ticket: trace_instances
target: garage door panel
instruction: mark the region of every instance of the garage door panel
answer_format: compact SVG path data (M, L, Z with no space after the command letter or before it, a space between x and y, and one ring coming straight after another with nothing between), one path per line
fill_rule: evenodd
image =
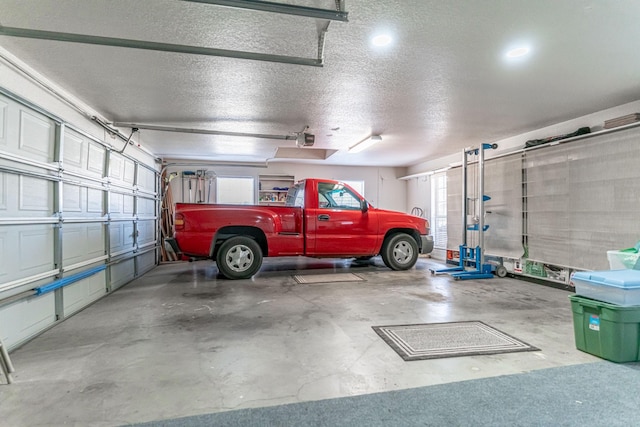
M137 225L138 227L138 245L141 246L147 244L152 243L156 241L156 230L155 221L139 221Z
M89 223L82 223L78 224L68 224L63 227L62 241L63 243L63 265L67 266L101 257L105 255L105 233L103 224Z
M7 199L8 195L7 186L7 174L5 173L0 172L0 210L7 210Z
M114 264L110 267L112 291L123 285L127 283L135 278L135 268L134 259L130 259L116 264Z
M55 135L55 123L51 120L34 112L22 109L20 115L19 151L24 155L32 159L48 163L53 162L53 158Z
M123 200L123 213L128 216L129 216L133 215L134 211L134 197L131 195L124 195Z
M80 171L82 171L85 145L84 139L80 136L67 130L64 137L64 143L63 158L65 169Z
M2 338L5 345L10 348L17 344L42 331L54 323L56 319L55 312L55 304L54 293L49 293L38 297L33 297L17 302L4 307L0 310L0 325L4 326L0 332L4 334Z
M31 218L36 217L41 218L53 216L53 182L48 180L34 177L5 173L0 173L0 217L23 218Z
M65 183L63 186L63 211L70 214L65 217L98 218L103 217L103 209L104 193L102 190L74 185Z
M8 233L6 230L7 226L0 229L0 283L4 282L9 281L6 277L9 272L7 266L3 264L7 258L9 253L7 249L8 239Z
M145 191L153 193L156 192L156 174L152 171L144 167L138 167L138 186Z
M132 250L134 247L134 235L133 237L134 229L133 222L112 222L110 225L110 251L111 255Z
M124 247L124 240L123 235L124 231L123 228L123 224L111 223L109 231L110 241L110 253L114 254L113 253L120 250Z
M102 216L104 213L104 192L101 190L91 188L87 188L87 203L86 212L94 215L96 214Z
M133 185L135 181L135 163L129 159L125 159L124 162L123 177L123 181L127 183L128 184Z
M122 215L124 210L123 206L124 204L124 195L119 193L111 193L109 201L109 213L112 215Z
M104 147L87 137L67 128L64 135L63 154L63 159L65 170L70 170L87 177L94 178L102 178L104 167L106 151Z
M116 183L123 185L125 184L131 186L135 183L135 163L129 159L113 151L110 156L109 178Z
M147 252L137 257L136 260L138 268L138 274L143 274L149 271L154 268L155 268L156 264L157 254L155 250L153 251Z
M129 217L133 216L134 210L134 196L131 194L125 194L112 192L110 197L109 210L111 216L116 218Z
M7 146L7 131L8 109L8 104L0 99L0 146Z
M4 283L50 271L54 269L53 246L54 226L46 224L30 225L29 226L7 225L0 227L0 287Z
M81 187L75 185L69 184L63 184L63 210L66 212L81 213L83 204L82 201L82 191Z
M138 215L143 216L155 216L156 201L154 199L150 199L141 197L138 197L138 207L137 211Z
M32 213L40 212L46 215L53 215L53 182L38 178L26 176L19 176L19 211L28 211Z
M74 313L100 298L106 293L106 273L103 271L89 277L67 286L63 287L64 315L68 316Z
M124 158L116 153L111 153L110 158L108 176L113 179L122 181L123 171L123 166Z
M35 226L20 230L18 233L18 246L19 260L18 264L20 272L27 273L24 275L31 275L51 270L54 268L53 250L52 252L54 239L53 234L53 226L48 225L42 226Z
M88 151L87 170L90 175L94 175L102 177L104 174L104 169L106 154L105 148L96 143L89 142L88 145Z

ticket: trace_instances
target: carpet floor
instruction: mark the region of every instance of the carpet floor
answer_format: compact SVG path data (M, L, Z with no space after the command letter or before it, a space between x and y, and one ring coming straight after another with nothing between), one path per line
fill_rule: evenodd
M253 409L245 409L140 424L136 426L194 427L199 426L384 426L624 426L640 425L640 363L618 364L603 361L593 363L539 370L526 373L387 392Z

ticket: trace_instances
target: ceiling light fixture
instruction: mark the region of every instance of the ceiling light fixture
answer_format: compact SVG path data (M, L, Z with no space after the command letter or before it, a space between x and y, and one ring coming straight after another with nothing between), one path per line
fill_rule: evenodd
M362 151L381 141L382 137L379 135L373 135L363 140L348 148L348 153L357 153Z
M372 40L372 44L375 46L380 46L380 47L389 45L392 41L392 39L390 35L386 34L376 35Z
M526 46L522 46L522 47L515 48L510 50L506 53L506 57L509 58L517 58L522 57L526 55L530 52L530 48Z

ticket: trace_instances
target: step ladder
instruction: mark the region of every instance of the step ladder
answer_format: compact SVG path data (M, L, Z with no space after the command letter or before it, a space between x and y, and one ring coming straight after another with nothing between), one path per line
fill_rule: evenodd
M15 372L14 368L9 357L8 351L0 338L0 367L4 374L7 379L7 384L12 384L13 380L11 373Z

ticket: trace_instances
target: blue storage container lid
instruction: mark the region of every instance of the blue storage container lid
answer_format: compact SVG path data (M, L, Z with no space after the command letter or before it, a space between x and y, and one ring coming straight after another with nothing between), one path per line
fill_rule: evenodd
M598 284L617 287L619 288L630 289L640 288L640 270L627 269L625 270L611 270L601 271L579 272L573 273L572 277L576 279L591 282Z

